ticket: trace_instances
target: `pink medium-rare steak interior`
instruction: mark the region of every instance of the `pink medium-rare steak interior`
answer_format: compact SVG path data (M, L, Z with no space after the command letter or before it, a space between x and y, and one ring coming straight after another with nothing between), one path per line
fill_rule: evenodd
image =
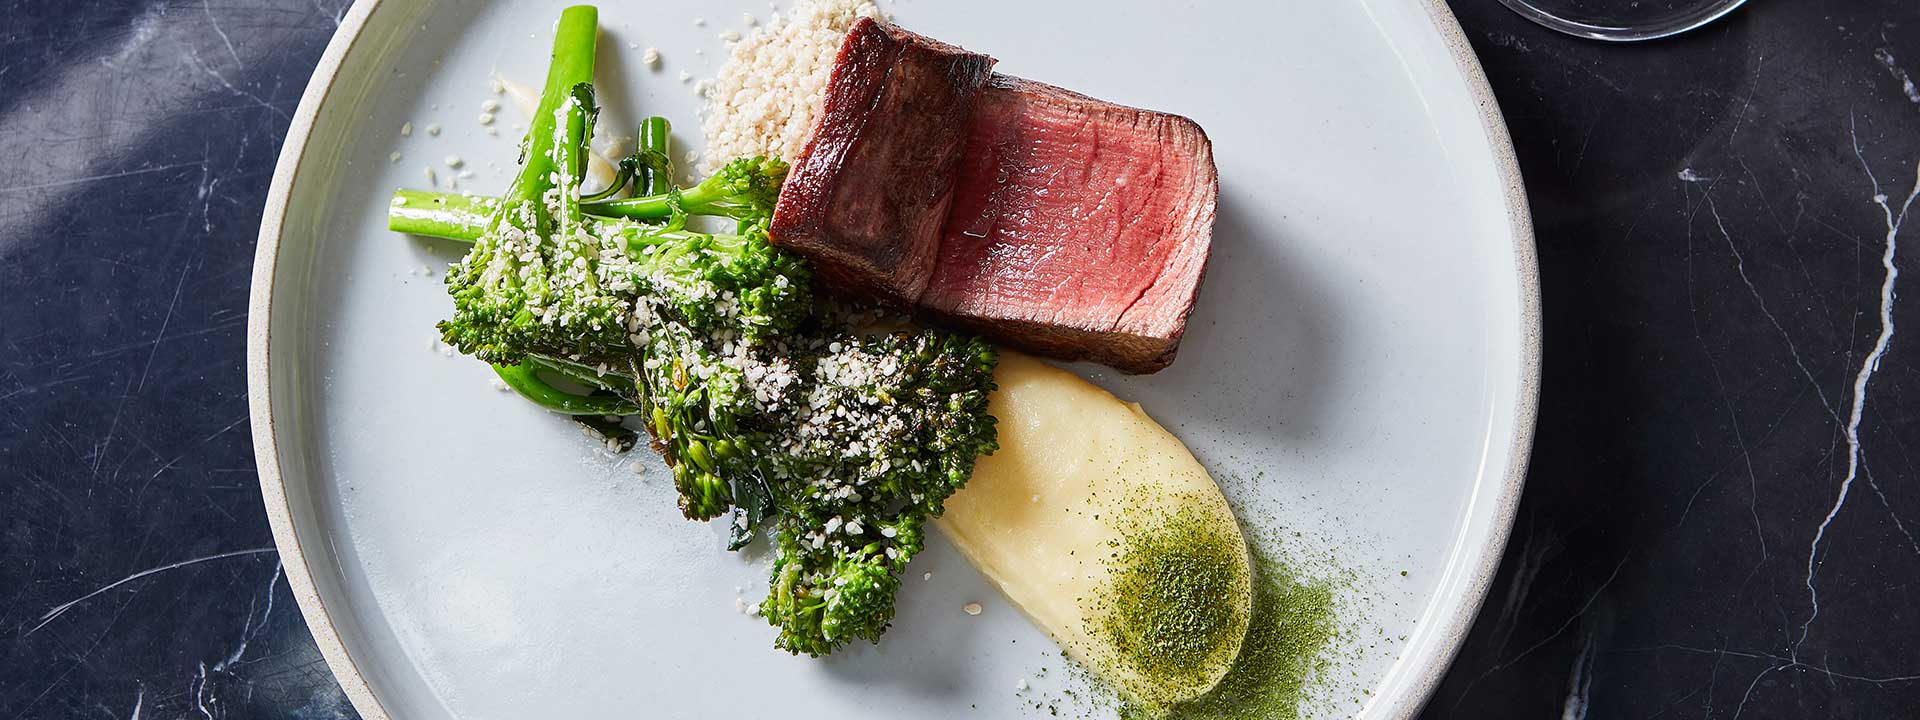
M992 59L870 19L861 19L849 30L838 54L819 115L802 157L796 159L777 204L770 234L776 242L810 258L816 274L830 290L910 306L924 290L932 271L955 180L954 169L965 149L967 129L976 96L991 74Z
M1154 372L1172 362L1208 258L1218 181L1207 136L1198 125L1184 117L1116 105L1036 82L996 74L977 100L970 135L932 277L920 304L935 315L1030 351L1066 359L1089 359L1133 373Z

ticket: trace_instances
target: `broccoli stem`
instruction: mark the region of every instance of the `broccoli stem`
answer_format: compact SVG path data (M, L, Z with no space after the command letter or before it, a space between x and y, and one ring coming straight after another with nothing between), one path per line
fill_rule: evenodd
M625 199L600 201L582 204L583 212L594 215L638 220L670 219L676 204L693 214L706 214L740 218L754 217L762 214L762 210L728 201L721 189L702 184L675 194L671 192Z
M584 205L584 211L596 215L634 219L663 219L671 217L674 198L670 193L633 198L595 202Z
M551 61L539 105L530 121L526 159L509 192L522 201L539 202L546 191L554 186L553 177L560 169L555 163L563 162L584 169L584 160L575 152L563 153L557 158L550 152L557 131L556 113L573 95L575 86L592 83L598 30L596 7L581 5L564 9L556 27ZM584 133L570 127L565 129L570 136Z
M641 197L615 200L580 200L563 192L561 218L571 220L581 215L642 221L674 221L687 215L705 215L735 218L743 235L752 225L764 223L772 215L788 166L776 158L757 157L736 159L690 189L674 190L666 179L672 169L666 157L666 122L654 117L642 126L642 141L648 144L622 162L622 178L634 178L641 191L664 190ZM477 202L471 199L423 191L396 192L389 207L389 228L431 235L460 237L470 232L457 208ZM586 98L579 105L591 105L590 92L578 88L574 91ZM510 205L519 202L511 192L497 202Z
M457 240L474 241L485 230L486 216L472 216L495 207L499 201L495 198L418 190L400 190L395 192L388 213L389 229L400 233ZM657 194L643 197L581 203L580 208L587 215L637 220L662 220L672 217L674 199L671 194ZM708 198L696 187L681 194L679 201L688 205L708 202ZM712 206L717 210L731 210L720 206Z
M420 190L397 190L389 207L388 226L391 231L415 235L470 241L476 240L486 228L487 216L469 217L472 213L496 207L499 201L495 198ZM672 212L672 197L668 193L620 200L583 202L580 206L584 213L598 216L642 220L670 219ZM691 190L685 196L693 196Z
M583 203L589 203L612 200L630 184L634 187L636 196L666 193L671 189L672 167L667 148L670 125L665 118L654 116L643 122L638 133L639 145L634 152L620 160L614 179L598 192L580 197Z
M394 232L475 242L485 230L490 219L499 205L496 198L402 189L394 193L388 212L389 228Z
M537 355L529 355L527 361L539 369L559 375L585 386L618 393L627 394L632 393L634 389L633 378L619 371L610 368L604 371L594 367L568 360Z
M615 415L619 416L639 414L638 406L622 397L602 396L585 396L567 392L553 386L539 375L544 372L560 376L595 390L628 395L634 391L634 379L612 371L606 372L567 360L529 355L521 365L490 364L502 380L523 397L536 404L559 414L589 416Z
M493 369L502 380L524 398L552 412L567 415L632 415L638 413L638 406L617 397L576 395L559 390L537 375L543 368L531 361L517 365L492 365Z
M635 172L635 166L632 156L620 162L614 179L603 189L590 195L582 195L581 199L584 203L611 199L623 189L631 180Z
M664 195L672 190L673 177L670 150L670 123L665 117L653 116L647 118L641 123L638 135L638 150L636 154L643 174L640 176L636 194L644 196Z
M484 218L466 218L464 207L483 208L497 201L486 197L453 195L428 191L402 190L395 193L396 198L406 197L407 203L391 205L389 211L389 228L396 232L468 243L475 242L484 230ZM638 252L644 245L686 242L704 237L712 239L713 246L733 250L742 244L738 237L724 234L711 234L685 230L651 230L628 237L629 251ZM588 216L587 221L591 230L592 218Z

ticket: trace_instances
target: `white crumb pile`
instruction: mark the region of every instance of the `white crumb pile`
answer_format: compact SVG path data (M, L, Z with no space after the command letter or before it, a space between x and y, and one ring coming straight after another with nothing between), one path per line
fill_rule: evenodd
M703 172L711 173L729 159L765 154L791 160L802 151L846 30L861 17L882 17L872 0L797 0L785 16L774 15L766 24L752 27L731 44L730 56L706 91L707 104L703 126L708 146L703 161Z

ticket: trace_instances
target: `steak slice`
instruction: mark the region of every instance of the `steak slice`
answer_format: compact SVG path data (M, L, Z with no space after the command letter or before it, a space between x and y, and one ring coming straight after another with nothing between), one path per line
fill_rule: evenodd
M996 74L975 103L970 136L931 280L918 304L934 317L1031 352L1067 360L1091 360L1130 373L1153 373L1172 363L1209 256L1218 185L1209 139L1199 125L1184 117L1117 105L1037 82Z
M942 226L945 221L975 99L990 76L993 59L863 17L846 33L826 89L823 104L802 156L794 162L777 203L770 233L775 242L810 258L815 273L829 289L859 297L910 306L922 293L933 271Z

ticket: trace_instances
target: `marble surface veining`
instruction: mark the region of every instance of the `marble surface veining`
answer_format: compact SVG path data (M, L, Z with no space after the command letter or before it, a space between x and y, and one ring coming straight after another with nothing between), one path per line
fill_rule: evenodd
M1539 239L1547 344L1540 422L1528 487L1503 564L1470 638L1424 715L1433 718L1909 718L1920 702L1920 323L1910 287L1920 280L1920 6L1907 1L1758 3L1703 31L1651 45L1609 46L1556 36L1485 0L1452 2L1497 92L1522 160ZM0 718L353 718L294 607L264 519L250 451L243 371L247 286L261 203L292 110L345 0L93 1L0 0L0 417Z
M1514 22L1492 3L1454 2L1505 110L1528 182L1540 251L1547 350L1542 410L1526 494L1501 568L1470 639L1427 711L1428 717L1706 718L1910 718L1920 705L1920 620L1913 613L1920 555L1920 307L1910 298L1920 265L1920 98L1909 70L1920 70L1920 7L1909 3L1758 3L1698 33L1643 47L1570 42Z

